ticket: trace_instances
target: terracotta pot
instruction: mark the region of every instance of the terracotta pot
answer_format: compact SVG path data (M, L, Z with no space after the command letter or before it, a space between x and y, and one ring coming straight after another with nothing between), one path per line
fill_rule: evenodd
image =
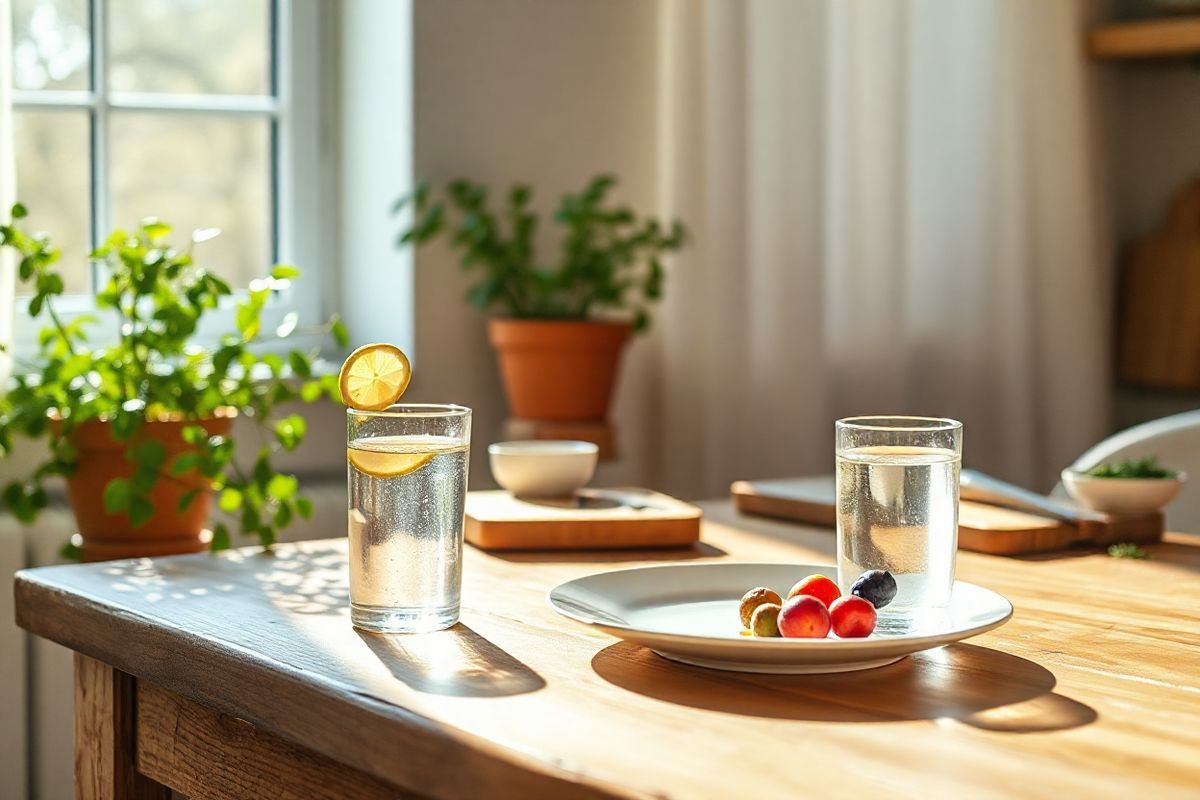
M489 321L489 339L499 356L500 368L511 415L518 418L534 420L603 420L607 417L621 355L632 328L628 323L589 321L494 318Z
M194 472L178 478L160 478L148 496L155 508L153 516L144 525L133 527L126 513L107 514L103 504L103 491L113 478L132 476L133 466L125 458L125 450L135 441L118 441L113 438L109 421L90 420L81 424L72 434L78 453L78 469L67 481L68 496L82 539L83 558L87 561L196 552L207 548L202 536L211 504L211 494L206 479ZM212 435L228 435L235 411L230 409L225 415L201 421L167 420L147 422L137 436L161 441L167 449L167 466L178 454L196 449L182 440L181 431L187 425L200 424ZM201 490L184 512L177 510L183 494L193 489Z

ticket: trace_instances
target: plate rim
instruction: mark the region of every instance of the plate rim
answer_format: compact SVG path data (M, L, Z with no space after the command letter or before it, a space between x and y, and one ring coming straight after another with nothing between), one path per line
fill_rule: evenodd
M1000 627L1011 619L1015 610L1011 601L999 592L977 584L957 579L954 583L992 594L1005 604L1006 610L1000 617L993 621L963 629L956 628L918 636L901 635L876 638L821 638L729 636L702 636L651 630L622 623L602 622L582 617L556 604L553 594L569 584L609 574L670 569L708 568L726 566L763 567L832 567L836 569L836 565L802 564L795 562L737 562L653 564L600 571L561 582L547 591L545 597L547 604L555 613L581 624L608 632L620 631L639 636L649 636L682 643L706 646L730 645L775 648L844 648L918 645L908 652L915 652L971 637ZM626 638L613 632L617 638Z

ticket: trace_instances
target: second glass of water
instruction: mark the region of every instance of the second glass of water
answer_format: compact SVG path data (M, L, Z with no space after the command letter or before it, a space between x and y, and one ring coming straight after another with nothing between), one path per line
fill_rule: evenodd
M446 628L458 621L460 604L464 513L470 438L471 410L462 406L406 404L379 411L348 410L347 444L349 508L349 556L351 619L354 626L373 631L412 633Z
M880 633L904 633L936 621L951 599L957 550L959 481L962 447L962 424L952 419L899 416L849 417L836 423L837 542L839 586L845 594L859 575L868 570L887 570L895 577L898 590L894 600L878 612Z

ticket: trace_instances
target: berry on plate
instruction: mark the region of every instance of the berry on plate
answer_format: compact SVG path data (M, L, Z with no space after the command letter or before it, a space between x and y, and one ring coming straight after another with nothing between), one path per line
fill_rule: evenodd
M799 595L813 596L819 600L828 608L840 597L841 593L836 583L825 575L815 574L802 579L794 585L788 594L789 599Z
M872 570L863 573L852 585L850 593L869 601L877 610L886 606L895 598L897 592L897 585L894 577L890 572L883 570Z
M828 609L819 598L805 593L788 598L778 615L778 627L782 637L797 638L825 638L830 631L831 621Z
M837 600L829 610L833 632L840 638L861 638L869 636L875 629L877 618L876 610L872 603L858 596L848 595Z

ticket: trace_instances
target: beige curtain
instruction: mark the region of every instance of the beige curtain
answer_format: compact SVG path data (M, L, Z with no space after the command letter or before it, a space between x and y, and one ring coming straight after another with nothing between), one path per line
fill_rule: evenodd
M952 416L965 422L965 464L1045 490L1057 471L1105 432L1108 416L1109 255L1100 234L1083 35L1083 1L816 0L801 3L668 0L663 5L661 164L666 211L688 220L695 237L690 253L677 259L662 316L660 412L663 486L689 496L723 495L733 479L831 472L833 419L860 413L911 413Z
M11 10L9 2L5 0L0 5L0 219L7 221L9 212L15 196L15 164L13 146L11 55ZM11 257L8 252L0 252L0 345L8 345L12 342L14 315L13 296L15 275ZM10 373L11 359L7 353L0 352L0 387L4 386Z

